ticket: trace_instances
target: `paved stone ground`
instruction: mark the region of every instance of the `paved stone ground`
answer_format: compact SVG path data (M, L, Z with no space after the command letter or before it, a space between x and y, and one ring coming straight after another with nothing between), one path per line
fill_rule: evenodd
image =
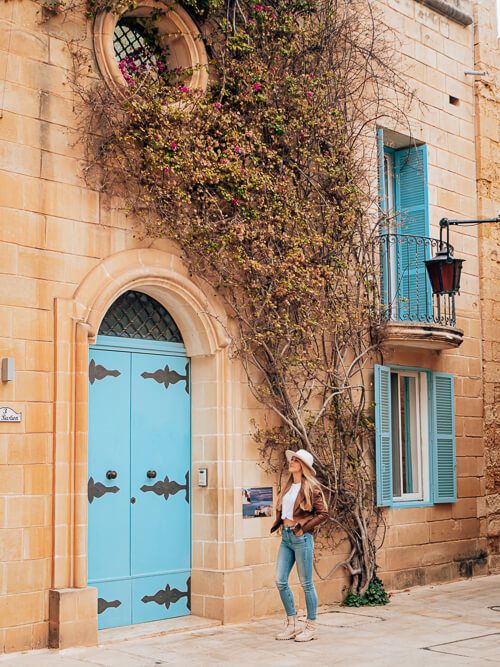
M100 634L103 644L96 648L72 649L61 651L40 651L0 656L0 666L19 667L153 667L157 665L199 666L214 665L293 667L343 665L355 667L437 667L469 665L480 667L500 665L500 575L419 588L395 594L387 607L364 609L348 609L335 606L323 607L319 616L320 638L310 643L276 642L274 636L282 621L276 617L241 625L219 626L140 638L133 633L117 635L109 631Z

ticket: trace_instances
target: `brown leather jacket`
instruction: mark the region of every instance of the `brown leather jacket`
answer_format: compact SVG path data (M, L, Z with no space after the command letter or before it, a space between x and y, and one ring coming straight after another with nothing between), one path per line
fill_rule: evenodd
M313 494L313 508L311 512L305 510L301 508L301 504L305 501L303 486L301 486L294 505L293 516L293 520L301 526L303 532L312 532L318 526L325 522L328 518L328 509L326 505L322 494L319 488L315 488ZM281 507L276 510L276 519L271 529L271 533L275 532L283 523L281 516Z

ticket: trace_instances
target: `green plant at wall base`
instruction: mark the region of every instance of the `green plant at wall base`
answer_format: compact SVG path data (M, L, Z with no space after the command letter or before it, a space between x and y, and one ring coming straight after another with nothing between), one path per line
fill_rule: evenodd
M370 582L364 593L349 592L341 604L344 606L355 607L385 605L390 602L389 596L386 592L382 581L375 575Z
M255 424L254 437L260 449L262 466L271 473L282 472L285 449L303 447L313 453L330 508L330 520L323 531L323 547L336 552L339 542L348 542L347 553L326 576L341 566L350 574L352 589L364 595L375 573L380 514L375 505L372 473L373 433L366 393L370 380L370 367L383 339L377 292L376 212L371 149L375 122L385 114L400 118L408 90L389 61L391 46L369 0L277 0L268 4L229 0L185 5L199 17L210 61L208 89L201 91L192 86L193 71L172 66L167 76L156 76L153 69L139 70L123 91L77 77L74 86L84 102L81 132L88 150L87 178L91 185L122 200L150 238L170 238L178 244L193 275L225 303L233 352L241 361L251 391L273 417ZM122 0L110 4L123 9Z

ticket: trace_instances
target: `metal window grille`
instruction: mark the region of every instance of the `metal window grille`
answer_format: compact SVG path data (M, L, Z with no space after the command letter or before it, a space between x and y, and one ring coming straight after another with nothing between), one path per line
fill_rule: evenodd
M173 319L165 308L153 298L146 294L135 291L127 291L114 302L106 314L99 329L99 335L144 339L167 342L183 342L181 334Z
M156 50L148 41L145 27L141 24L140 20L134 17L121 17L115 28L113 40L116 59L120 65L125 64L130 73L136 68L141 70L153 68L157 63L158 55L161 50L159 44Z

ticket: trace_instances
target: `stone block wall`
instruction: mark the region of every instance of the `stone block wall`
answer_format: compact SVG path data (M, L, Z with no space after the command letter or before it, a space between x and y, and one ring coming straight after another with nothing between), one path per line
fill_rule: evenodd
M134 266L134 280L156 276L167 253L170 269L184 280L177 249L170 244L136 237L133 223L114 202L86 186L80 174L84 156L73 131L78 123L78 109L68 80L73 66L67 40L75 40L92 54L92 24L81 14L48 17L36 1L11 0L0 3L0 357L15 357L15 382L0 383L0 403L23 413L21 424L0 424L0 652L48 646L56 646L94 641L95 621L89 613L93 592L86 588L86 528L80 481L85 478L85 429L79 430L86 417L84 360L92 316L84 309L90 283L106 289ZM274 584L274 565L279 539L268 535L272 519L242 520L241 487L277 485L260 469L258 453L251 436L250 418L260 419L263 411L248 392L243 372L222 349L212 356L201 345L195 364L200 381L195 385L197 432L193 439L194 463L209 468L209 488L193 491L193 612L233 623L281 610ZM488 343L481 347L478 233L476 227L454 231L452 242L459 256L466 258L462 290L456 302L464 341L458 351L446 352L393 346L386 350L386 361L455 373L459 501L453 505L386 511L388 530L379 558L381 574L388 588L441 581L486 571L478 553L494 540L495 517L486 520L483 442L483 390L491 398L494 385L496 335L490 327ZM477 215L474 84L463 70L474 67L473 30L413 0L386 0L382 6L401 43L402 68L428 107L414 109L411 119L414 137L428 144L431 217L434 235L439 217ZM345 574L338 570L331 579L317 582L321 602L340 601L346 582ZM499 493L492 484L495 455L487 456L488 507L493 507ZM343 554L321 558L317 568L323 576ZM493 441L492 411L487 418L487 442ZM305 607L296 577L292 586ZM405 133L405 127L387 128Z
M500 572L500 225L485 224L480 227L480 254L481 306L483 325L483 344L482 348L483 366L484 398L485 495L485 502L481 504L480 520L484 523L488 541L491 572ZM476 132L478 212L481 218L491 218L500 215L500 44L496 15L488 2L478 2L475 6L476 25L475 30L475 69L485 71L485 76L478 77L476 84Z
M381 577L390 589L449 580L460 577L466 571L476 574L487 573L485 528L477 515L484 493L483 410L481 352L482 327L480 314L478 230L474 227L453 228L450 238L457 256L466 259L463 269L460 295L456 297L457 325L464 333L463 344L456 350L434 351L428 348L404 347L391 342L384 355L384 363L448 372L455 375L455 415L458 502L425 508L393 509L387 513L387 531L380 555ZM477 216L474 106L475 80L464 72L474 68L474 34L472 25L465 25L431 8L431 3L408 0L386 0L385 14L388 25L392 27L400 47L402 69L423 105L414 107L409 118L414 140L427 143L431 237L439 238L438 222L442 218L473 218ZM462 3L459 9L464 12L471 11L469 3ZM390 128L408 135L403 126Z

